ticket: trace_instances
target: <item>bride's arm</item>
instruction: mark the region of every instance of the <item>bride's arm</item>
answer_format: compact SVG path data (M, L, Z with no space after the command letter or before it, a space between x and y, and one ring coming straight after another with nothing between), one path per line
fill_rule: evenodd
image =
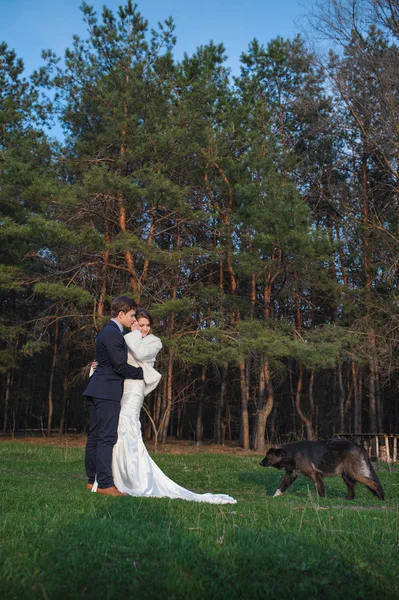
M89 375L89 378L93 375L98 365L96 359L94 359L91 364Z
M145 361L154 359L162 347L162 343L160 339L154 336L150 344L145 343L140 331L134 331L123 336L128 347L131 351L137 360L141 361Z

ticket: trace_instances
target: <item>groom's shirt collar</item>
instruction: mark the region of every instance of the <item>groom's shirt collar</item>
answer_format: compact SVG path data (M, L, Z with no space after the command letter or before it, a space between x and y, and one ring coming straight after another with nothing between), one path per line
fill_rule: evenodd
M112 318L110 320L115 323L116 323L120 330L123 335L123 327L116 319Z

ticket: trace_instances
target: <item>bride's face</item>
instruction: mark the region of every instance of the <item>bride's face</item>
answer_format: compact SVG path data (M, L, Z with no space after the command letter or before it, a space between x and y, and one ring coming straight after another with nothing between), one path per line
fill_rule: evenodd
M151 329L150 323L148 319L144 317L139 317L138 321L137 321L140 332L141 330L142 337L144 337L150 333L150 329Z

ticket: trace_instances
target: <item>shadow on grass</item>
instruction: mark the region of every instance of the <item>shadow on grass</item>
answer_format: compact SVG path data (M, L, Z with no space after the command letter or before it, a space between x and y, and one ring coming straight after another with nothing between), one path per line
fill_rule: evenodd
M352 598L394 597L374 574L368 573L364 563L353 564L347 554L327 547L321 542L307 542L306 536L293 533L278 535L245 528L235 531L228 527L222 528L212 536L205 523L189 527L176 517L172 517L167 507L156 506L156 516L145 515L147 532L138 531L128 523L114 518L114 508L107 503L98 512L96 525L87 531L85 519L67 523L50 535L42 536L40 545L34 543L33 552L25 554L23 570L9 581L3 598L49 599L104 598L110 599L135 598L150 600L165 598L183 599L250 598L303 598L314 597L337 598L341 597Z
M134 597L149 600L165 598L184 599L221 598L291 598L324 597L371 598L386 595L386 589L360 565L353 564L345 552L332 549L321 540L308 540L306 535L235 526L233 510L207 506L195 512L194 522L180 517L185 508L181 501L94 498L89 505L88 515L77 520L66 520L49 535L43 536L39 543L42 551L37 552L30 566L34 579L29 593L16 582L12 589L18 598L104 598L113 599Z

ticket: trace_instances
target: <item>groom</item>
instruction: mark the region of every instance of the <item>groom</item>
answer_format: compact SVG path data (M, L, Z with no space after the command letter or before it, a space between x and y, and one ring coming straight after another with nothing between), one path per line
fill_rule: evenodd
M98 485L97 493L115 496L124 495L115 487L112 475L112 451L117 439L117 430L124 379L143 379L143 373L140 367L136 368L127 363L127 347L123 337L123 327L131 329L135 322L135 313L137 306L133 299L126 296L121 296L114 299L111 305L111 319L96 338L96 360L98 364L83 394L88 398L90 413L89 433L86 445L85 466L88 479L87 489L92 489L96 477Z

